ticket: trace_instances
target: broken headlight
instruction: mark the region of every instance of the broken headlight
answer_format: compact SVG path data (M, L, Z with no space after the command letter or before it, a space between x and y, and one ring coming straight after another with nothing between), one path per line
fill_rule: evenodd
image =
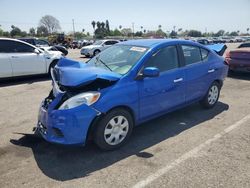
M65 101L59 108L59 110L62 110L74 108L83 104L89 105L88 106L93 104L99 99L100 95L100 93L98 92L84 92L86 93L82 93L72 97Z

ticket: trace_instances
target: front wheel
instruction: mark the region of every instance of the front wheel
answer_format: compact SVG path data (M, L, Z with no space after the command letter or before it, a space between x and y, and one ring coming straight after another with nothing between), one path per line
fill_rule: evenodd
M215 106L219 98L220 92L221 87L220 86L218 82L213 82L204 98L200 101L200 104L205 108L211 108Z
M97 145L97 146L103 150L112 150L116 149L120 147L127 142L131 134L133 126L133 119L130 113L127 111L123 109L114 109L107 114L99 121L95 130L94 131L94 141Z
M100 50L95 50L93 55L95 56L100 53Z

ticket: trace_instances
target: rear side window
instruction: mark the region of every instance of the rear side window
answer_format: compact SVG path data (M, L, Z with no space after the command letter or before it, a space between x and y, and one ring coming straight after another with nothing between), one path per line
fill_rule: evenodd
M176 46L169 46L160 50L153 54L147 62L146 61L145 67L156 67L162 72L173 69L178 67L178 58Z
M202 60L207 60L209 52L208 50L201 48L200 49Z
M35 43L36 41L36 45L45 45L49 46L49 43L43 40L36 40Z
M23 43L9 40L0 40L0 52L3 53L25 53L34 52L34 48L28 45L24 44Z
M201 62L202 60L200 49L199 47L188 45L182 45L182 48L183 52L186 65L189 65L195 63Z

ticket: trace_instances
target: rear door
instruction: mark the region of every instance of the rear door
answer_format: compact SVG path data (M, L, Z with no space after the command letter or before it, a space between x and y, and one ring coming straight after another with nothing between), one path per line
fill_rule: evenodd
M211 68L211 63L208 61L209 51L205 49L201 48L197 46L187 45L181 45L181 48L183 52L183 58L185 62L186 85L186 102L190 102L199 98L205 95L213 78L212 74L215 70Z
M140 111L140 117L142 120L149 119L153 116L156 116L163 112L165 112L182 104L185 103L185 74L184 69L179 67L179 60L176 46L168 46L161 49L154 53L144 65L144 68L149 67L157 67L160 71L159 77L151 78L146 78L138 81L139 87Z
M102 50L103 50L119 42L117 41L108 41L104 42L104 44Z
M43 53L38 54L34 52L35 48L29 45L16 41L8 41L8 45L9 45L11 50L9 54L11 60L13 72L13 76L17 76L28 75L46 73L46 63L45 58Z
M8 53L8 49L6 47L6 40L0 40L0 78L9 77L13 76L12 75L12 68L10 58Z

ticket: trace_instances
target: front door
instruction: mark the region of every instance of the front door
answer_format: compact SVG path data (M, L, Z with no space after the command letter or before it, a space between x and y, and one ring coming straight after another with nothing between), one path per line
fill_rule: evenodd
M162 113L170 110L184 103L185 103L185 74L184 69L179 67L178 55L176 46L169 46L159 50L155 53L145 62L144 67L157 67L160 71L159 77L151 78L145 78L139 81L139 88L140 110L140 118L143 122L143 120L149 119Z
M13 76L29 75L33 74L37 74L46 73L46 62L43 53L38 54L34 52L35 48L29 45L20 42L14 41L8 41L11 42L12 51L8 54L11 60L13 72Z

